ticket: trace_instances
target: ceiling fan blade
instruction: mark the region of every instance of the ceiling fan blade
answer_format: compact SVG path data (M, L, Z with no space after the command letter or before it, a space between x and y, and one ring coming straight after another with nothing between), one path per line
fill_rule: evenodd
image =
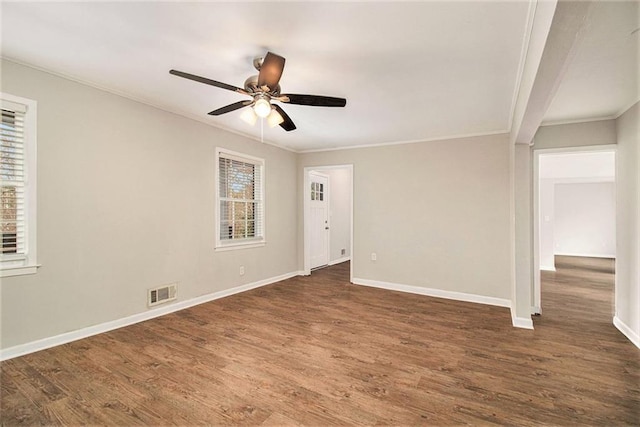
M284 68L285 62L285 58L267 51L267 53L260 68L258 79L258 87L267 86L271 90L276 89Z
M213 80L206 78L172 69L173 70L169 70L170 74L174 75L195 81L228 90L244 94L247 94L245 90L235 86Z
M284 120L280 125L284 130L288 131L292 131L296 129L296 126L291 119L284 111L280 106L276 104L272 104L275 110L281 115Z
M327 107L344 107L346 104L346 99L342 98L322 96L315 95L295 94L284 94L279 97L282 98L288 98L288 101L284 100L282 101L292 104L312 106Z
M244 101L240 101L220 108L215 110L208 113L210 115L216 116L230 112L252 104L254 102L251 100L246 100Z

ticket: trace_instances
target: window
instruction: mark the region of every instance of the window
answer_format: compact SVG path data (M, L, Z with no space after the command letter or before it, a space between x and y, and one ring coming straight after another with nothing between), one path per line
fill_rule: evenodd
M314 201L314 200L323 201L324 192L323 183L312 182L311 185L311 200Z
M217 163L218 190L217 195L217 231L216 248L221 249L264 245L265 240L264 225L264 160L242 154L220 149L216 149Z
M36 102L0 92L1 110L0 135L0 258L0 277L35 273L37 268L36 257L36 163Z

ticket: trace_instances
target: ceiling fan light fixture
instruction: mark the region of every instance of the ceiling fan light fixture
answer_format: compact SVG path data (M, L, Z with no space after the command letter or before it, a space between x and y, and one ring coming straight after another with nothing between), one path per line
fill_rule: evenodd
M265 118L270 114L272 109L271 105L267 99L263 98L259 98L255 103L253 107L255 113L258 117Z
M254 111L253 108L248 108L240 115L240 119L241 119L248 124L252 126L257 122L258 117Z
M280 115L276 109L272 109L271 112L267 118L268 125L271 127L274 127L284 122L284 118Z

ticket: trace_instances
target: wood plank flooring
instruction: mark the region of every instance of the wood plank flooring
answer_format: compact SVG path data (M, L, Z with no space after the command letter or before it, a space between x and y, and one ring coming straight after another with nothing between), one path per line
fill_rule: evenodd
M1 425L263 425L493 425L640 425L640 351L612 326L613 261L609 260L558 258L558 271L543 276L543 315L534 319L536 331L512 328L509 309L445 300L352 285L348 284L348 263L319 270L309 277L298 277L121 329L1 363Z

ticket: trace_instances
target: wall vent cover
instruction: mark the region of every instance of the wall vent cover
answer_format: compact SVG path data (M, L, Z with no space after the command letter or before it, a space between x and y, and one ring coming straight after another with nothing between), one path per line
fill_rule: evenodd
M156 288L149 289L148 294L148 305L149 307L164 303L170 301L175 300L177 296L177 283L175 283Z

